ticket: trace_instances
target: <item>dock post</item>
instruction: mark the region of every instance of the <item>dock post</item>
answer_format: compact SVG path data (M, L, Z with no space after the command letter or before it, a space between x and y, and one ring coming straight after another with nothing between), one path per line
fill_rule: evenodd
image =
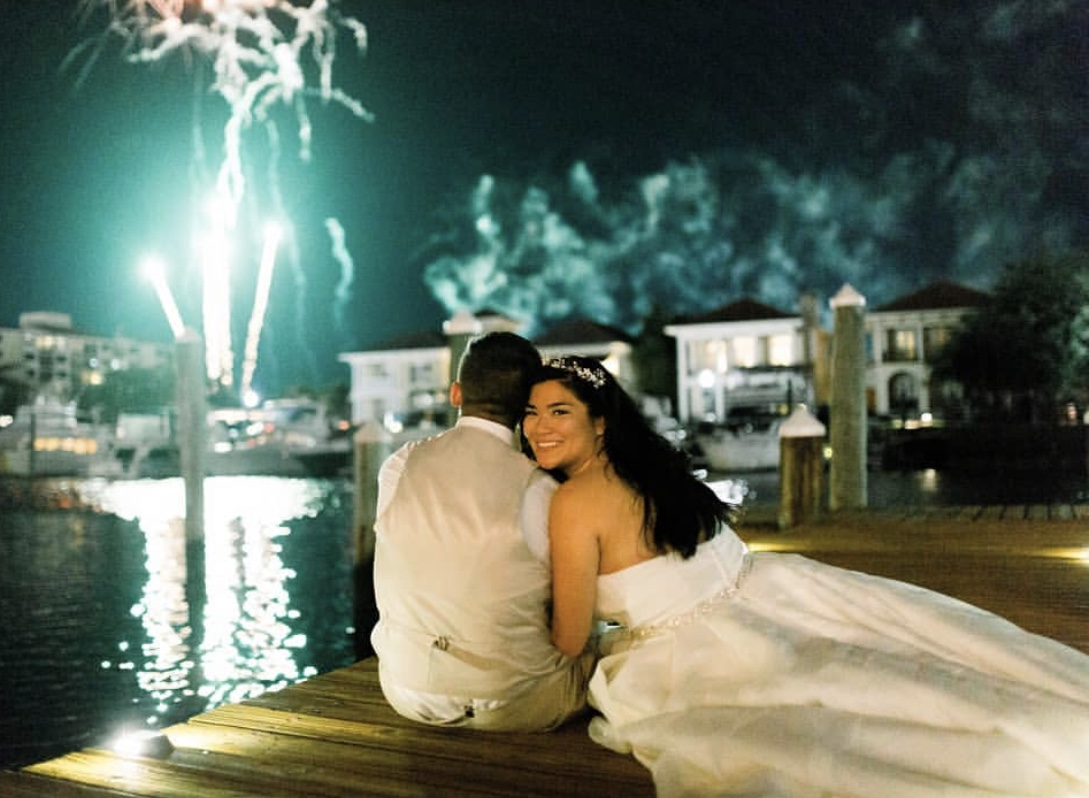
M205 405L203 346L200 336L188 327L175 341L176 386L175 393L178 412L178 439L181 473L185 487L185 526L187 541L204 540L204 512L203 489L205 440L207 423Z
M353 523L354 539L353 585L354 589L353 617L355 652L358 659L363 659L374 654L370 642L370 634L378 619L374 587L373 570L375 543L374 525L376 518L378 474L382 464L392 451L392 436L382 425L374 421L368 421L355 433L353 458L354 490Z
M194 331L188 328L175 339L175 398L178 416L178 442L181 472L185 493L185 596L192 636L190 640L191 651L195 652L203 639L204 626L203 619L207 598L206 583L206 553L204 529L204 461L207 420L206 416L205 375L202 338Z
M830 439L832 450L830 477L829 508L833 510L865 508L868 503L867 476L867 428L865 394L866 355L865 350L865 298L849 285L844 285L830 303L834 311L834 321L830 418Z
M823 500L824 442L826 427L810 413L804 404L800 404L780 428L780 502L778 524L780 529L785 529L819 517Z

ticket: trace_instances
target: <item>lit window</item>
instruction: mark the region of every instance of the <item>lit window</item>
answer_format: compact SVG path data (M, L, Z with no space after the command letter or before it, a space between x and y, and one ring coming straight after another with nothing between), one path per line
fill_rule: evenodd
M780 335L774 335L769 337L769 364L775 366L782 366L793 365L794 360L793 355L793 337L789 334L782 334Z
M891 361L913 361L918 359L917 344L915 331L910 329L897 329L888 331L888 346L887 359Z
M749 336L743 336L732 339L734 357L735 361L739 367L752 367L757 365L756 344L756 338Z

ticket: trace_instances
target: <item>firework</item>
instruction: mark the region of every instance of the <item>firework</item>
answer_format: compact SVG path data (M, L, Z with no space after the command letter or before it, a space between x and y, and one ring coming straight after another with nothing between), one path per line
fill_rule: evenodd
M79 47L72 56L91 50L88 66L96 59L107 39L120 38L125 58L134 63L160 62L177 54L189 61L200 57L210 63L214 74L211 90L227 104L228 116L223 129L223 157L215 178L213 208L202 240L200 259L204 284L202 308L208 378L226 389L233 384L233 352L230 327L230 293L231 241L246 188L242 141L249 127L260 124L276 137L271 111L278 106L289 109L297 127L300 159L310 159L312 130L307 100L342 106L359 119L372 118L360 102L333 84L333 69L337 45L345 32L360 53L366 46L366 28L360 21L339 12L337 0L314 0L306 4L283 0L83 0L87 16L105 11L109 21L101 35ZM267 300L267 287L259 277L254 307L263 315ZM256 354L247 342L244 382L252 380ZM250 320L250 338L261 328L261 318Z

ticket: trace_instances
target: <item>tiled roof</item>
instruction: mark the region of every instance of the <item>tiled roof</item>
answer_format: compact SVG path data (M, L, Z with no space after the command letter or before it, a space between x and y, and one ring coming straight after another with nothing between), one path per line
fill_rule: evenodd
M576 344L584 344L607 343L618 341L630 342L632 338L621 330L596 323L584 318L573 318L559 323L541 335L534 338L533 343L538 346L556 346Z
M991 298L987 294L950 281L941 280L931 284L915 292L903 296L875 309L876 312L931 310L979 307L988 304Z
M672 324L694 324L785 319L793 318L798 314L790 314L766 304L750 299L741 299L705 313L682 316L674 320Z

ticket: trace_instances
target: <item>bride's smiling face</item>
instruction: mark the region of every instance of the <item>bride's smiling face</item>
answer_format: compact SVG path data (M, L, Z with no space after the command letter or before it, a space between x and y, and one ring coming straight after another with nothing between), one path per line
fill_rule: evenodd
M570 390L559 381L546 381L533 386L523 421L523 432L531 447L538 463L545 469L558 470L571 477L593 462L600 448L600 441L604 431L604 420L591 418L587 406Z

